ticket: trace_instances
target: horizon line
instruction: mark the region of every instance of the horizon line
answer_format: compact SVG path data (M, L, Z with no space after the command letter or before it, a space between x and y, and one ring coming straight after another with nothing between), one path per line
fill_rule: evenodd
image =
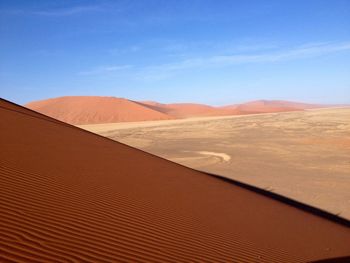
M20 104L18 105L24 105L35 102L61 98L68 97L100 97L122 99L134 102L140 103L151 102L168 105L169 104L193 104L209 106L214 107L222 107L229 106L238 105L255 102L284 102L301 103L313 105L328 106L350 106L350 103L329 103L313 102L302 100L297 100L281 99L277 98L272 99L258 98L250 100L243 100L239 102L234 102L227 104L218 105L207 103L201 102L183 101L167 102L163 102L159 100L147 99L138 100L124 97L120 97L111 95L62 95L64 96L59 96L33 100ZM5 99L8 100L10 99Z

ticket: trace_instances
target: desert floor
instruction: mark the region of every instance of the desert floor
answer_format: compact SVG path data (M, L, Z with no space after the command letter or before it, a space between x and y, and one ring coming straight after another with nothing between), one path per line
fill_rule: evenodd
M189 167L230 178L263 188L320 208L349 219L350 215L350 108L330 108L326 109L309 110L302 112L294 112L238 116L214 117L164 121L87 125L80 127L162 157Z

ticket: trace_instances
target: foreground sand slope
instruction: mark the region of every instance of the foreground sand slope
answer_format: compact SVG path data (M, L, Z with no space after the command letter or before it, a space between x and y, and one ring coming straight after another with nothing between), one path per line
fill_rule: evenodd
M35 262L224 262L300 262L348 255L350 251L350 229L344 226L210 176L178 165L127 146L65 124L4 101L0 101L1 134L0 169L0 261Z

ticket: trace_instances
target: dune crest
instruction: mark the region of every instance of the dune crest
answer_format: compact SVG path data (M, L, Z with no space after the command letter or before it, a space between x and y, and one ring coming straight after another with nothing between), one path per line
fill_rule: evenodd
M307 109L318 108L323 106L321 105L312 104L293 102L288 101L270 100L256 100L258 101L254 101L245 103L238 105L234 105L234 107L238 112L242 114L257 113L270 113L277 112L298 111Z

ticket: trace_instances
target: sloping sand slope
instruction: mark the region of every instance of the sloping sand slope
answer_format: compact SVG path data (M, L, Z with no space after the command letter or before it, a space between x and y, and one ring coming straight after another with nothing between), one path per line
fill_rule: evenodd
M350 228L336 223L208 175L181 166L124 145L57 121L5 101L0 101L1 134L0 169L0 261L35 262L225 262L303 262L325 258L344 256L350 254Z
M111 123L116 122L142 121L151 120L161 120L170 119L173 118L163 113L144 106L140 104L126 99L111 97L83 96L74 96L70 97L62 97L39 101L28 103L26 107L62 121L73 124Z

